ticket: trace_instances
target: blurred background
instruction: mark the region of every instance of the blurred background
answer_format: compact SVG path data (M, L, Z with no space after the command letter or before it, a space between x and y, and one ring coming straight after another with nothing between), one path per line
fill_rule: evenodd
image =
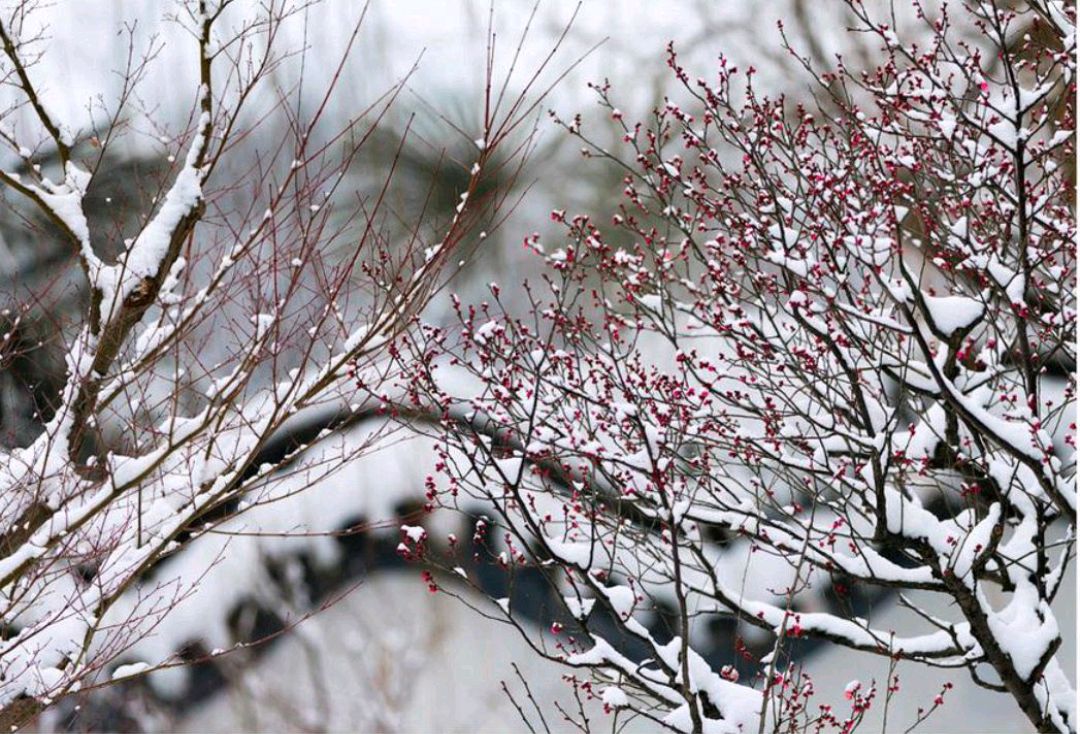
M181 651L199 664L155 673L146 681L107 688L49 712L39 723L40 730L225 731L514 731L523 727L500 682L521 693L516 663L555 730L569 730L555 703L576 709L560 669L533 656L513 629L489 621L444 594L429 594L418 569L395 555L399 526L423 501L424 479L434 461L430 440L401 431L384 436L376 417L352 427L348 440L370 434L378 447L313 490L242 521L244 527L331 531L363 525L367 530L338 537L205 536L172 562L192 575L209 568L197 593L182 602L166 625L131 653L134 661ZM482 242L477 240L449 286L465 300L484 298L490 281L501 283L513 302L517 285L540 270L540 258L521 245L524 236L559 237L547 214L553 209L602 214L612 209L621 192L619 169L585 157L548 114L570 121L577 113L602 146L619 140L588 84L608 82L626 120L643 119L674 90L664 48L672 40L691 76L711 76L719 55L757 69L760 89L806 100L810 81L780 46L779 19L794 45L822 65L841 52L851 65L868 64L873 52L844 31L848 23L840 0L759 0L755 2L595 0L530 2L471 0L325 0L296 13L282 29L278 53L293 53L275 74L276 95L253 101L252 119L284 97L302 118L317 108L362 17L363 21L330 103L326 131L355 119L403 79L406 85L335 196L367 196L383 182L405 134L389 208L407 229L430 191L435 217L423 225L431 236L457 203L481 132L489 26L495 35L495 80L504 79L520 43L521 53L508 88L539 102L520 134L532 134L530 157L513 184L513 214ZM91 129L120 93L127 48L156 49L126 121L127 134L113 147L88 201L92 230L115 232L117 242L134 225L126 218L166 178L171 160L182 153L172 142L190 119L195 87L194 43L170 17L177 7L165 0L58 0L37 9L43 37L33 73L52 112L74 129ZM77 268L47 228L14 197L5 193L0 216L0 319L18 319L19 358L0 375L0 438L9 446L26 445L47 415L63 379L63 338L84 298ZM922 726L923 731L985 732L1026 730L1026 723L1012 702L947 672L902 666L893 716L906 723L949 681L956 686L943 709ZM835 649L807 648L802 657L823 701L839 706L851 678L886 680L888 662ZM864 599L875 626L905 631L895 598ZM1059 619L1066 630L1075 630L1075 571L1061 595ZM254 156L284 132L268 123L244 147ZM449 324L448 298L441 294L424 318ZM265 637L264 643L205 661L209 652ZM1075 634L1068 633L1062 651L1066 669L1075 667ZM449 515L431 519L443 532L459 527L462 518ZM543 624L545 600L536 586L536 624ZM531 87L528 79L554 49L554 57ZM715 648L730 647L730 631L719 630ZM880 709L871 712L866 730L880 730ZM586 713L601 725L605 716L593 705ZM749 566L764 587L768 569ZM319 612L295 628L290 622L315 610Z

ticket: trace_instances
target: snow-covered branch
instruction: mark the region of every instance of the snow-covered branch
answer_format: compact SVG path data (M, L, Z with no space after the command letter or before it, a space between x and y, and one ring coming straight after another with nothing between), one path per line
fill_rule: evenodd
M336 411L355 400L353 380L363 378L373 389L390 374L389 346L406 332L448 275L455 253L477 228L497 223L509 167L528 146L502 154L520 119L492 116L481 131L488 144L471 161L459 208L449 212L410 211L404 228L381 210L395 167L376 173L385 182L375 202L354 194L346 174L403 87L399 85L340 130L326 131L327 100L342 81L343 61L329 81L320 102L306 118L297 118L289 92L276 84L292 49L276 49L279 28L307 4L266 3L247 16L230 0L179 1L173 22L194 40L197 78L188 125L176 138L168 179L137 219L137 232L122 240L121 227L92 232L83 201L100 166L84 157L84 136L99 146L102 136L71 130L49 113L33 84L18 27L0 26L0 39L19 91L54 146L64 179L51 181L36 144L5 132L2 138L31 173L0 173L0 179L53 223L79 260L88 295L79 323L61 333L67 345L65 382L53 413L30 444L0 454L0 617L0 725L17 728L64 695L109 680L108 668L146 637L197 589L216 559L193 554L191 562L161 569L161 561L243 509L280 500L319 483L370 449L373 440L341 440L335 427L268 461L265 450L309 411ZM173 649L122 671L122 677L175 661ZM275 126L274 112L282 117L265 150L252 131ZM324 454L315 463L292 463L305 450ZM425 254L422 241L433 231L438 243ZM125 131L118 112L108 136Z
M622 204L609 222L552 212L568 235L562 248L551 252L535 234L524 245L544 254L551 270L542 283L525 286L529 315L515 316L493 284L489 302L455 303L458 330L427 327L405 364L411 401L445 410L447 435L438 463L450 486L431 499L462 508L470 496L495 506L503 565L549 567L571 615L585 622L596 603L609 608L625 634L649 652L632 660L600 633L534 642L535 650L569 665L588 667L614 691L604 702L682 732L756 730L781 692L773 679L799 638L815 638L855 650L993 677L1039 731L1076 731L1076 692L1056 657L1062 639L1053 604L1072 556L1075 532L1075 378L1065 366L1075 364L1074 14L1065 4L971 5L956 20L944 6L924 17L929 41L907 43L859 1L850 10L880 46L880 64L864 72L818 69L790 48L820 90L816 109L759 94L752 69L739 71L722 59L715 81L691 77L672 48L667 61L681 87L646 125L624 122L607 85L598 86L601 104L623 132L624 153L594 145L578 119L565 126L590 156L612 161L624 171ZM949 600L955 613L945 620L913 607L914 635L902 636L850 614L814 610L815 600L864 586L904 589ZM708 619L718 616L772 636L775 652L760 662L745 689L710 667L694 647ZM671 615L671 637L659 640L641 621L663 609ZM468 370L472 381L447 383L445 363ZM455 419L454 415L483 416L484 430ZM976 30L977 41L954 32L957 24Z

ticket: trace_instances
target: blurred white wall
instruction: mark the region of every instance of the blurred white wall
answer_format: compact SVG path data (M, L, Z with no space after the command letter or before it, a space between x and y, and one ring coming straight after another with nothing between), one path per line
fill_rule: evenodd
M564 670L535 656L512 628L486 620L447 595L428 593L417 572L376 574L345 599L304 624L299 634L282 642L237 679L237 685L179 723L179 731L200 732L321 730L325 731L434 732L527 732L499 683L505 679L515 695L521 692L510 663L518 663L554 731L569 731L572 727L560 720L554 701L576 712L569 685L559 679ZM814 705L825 703L845 712L844 689L851 680L878 681L879 696L859 730L865 732L904 732L915 720L917 707L929 707L945 681L954 683L943 707L914 731L984 734L1030 731L1030 725L1009 697L977 687L963 671L936 670L903 662L896 668L902 687L889 706L888 727L883 730L884 686L890 667L884 658L834 648L810 657L805 668L815 681ZM1064 631L1076 629L1076 586L1074 573L1061 593L1058 615ZM876 628L903 630L905 617L895 601L873 617ZM1066 632L1061 662L1067 671L1076 665L1075 635ZM595 704L586 710L600 732L610 727L610 719ZM648 722L632 722L625 732L654 730ZM928 605L930 613L946 611Z

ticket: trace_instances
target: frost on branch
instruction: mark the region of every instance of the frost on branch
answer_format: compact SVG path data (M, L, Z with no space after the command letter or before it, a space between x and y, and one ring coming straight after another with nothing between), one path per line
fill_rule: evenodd
M1073 556L1076 518L1075 439L1074 10L1062 3L1033 1L1007 10L990 3L926 10L927 38L909 44L858 2L849 5L862 30L880 41L880 65L863 73L844 64L822 73L789 48L820 88L816 108L759 94L752 73L723 61L712 80L691 77L672 48L667 62L681 87L646 125L625 122L602 85L599 101L623 132L624 149L613 153L593 143L578 120L566 128L593 158L618 160L624 173L621 205L609 222L554 211L568 242L547 256L548 277L524 288L530 313L520 318L492 288L493 301L455 305L459 331L430 326L406 388L414 406L437 405L448 433L439 464L452 483L442 502L465 507L467 496L495 504L505 572L529 564L545 568L577 627L572 635L531 641L540 654L592 673L608 708L638 714L674 731L753 731L781 693L772 682L800 637L936 667L961 669L978 684L1009 696L1039 731L1076 731L1075 688L1056 657L1062 638L1053 605ZM773 648L739 685L709 666L698 651L709 619L726 618L747 636L766 636ZM949 617L934 617L904 595L917 635L900 635L844 610L851 589L933 596L948 601ZM599 606L643 655L632 658L588 619ZM472 374L467 387L441 379L446 363ZM671 632L660 638L645 621L661 613ZM493 612L515 623L512 606ZM524 245L543 254L536 234Z

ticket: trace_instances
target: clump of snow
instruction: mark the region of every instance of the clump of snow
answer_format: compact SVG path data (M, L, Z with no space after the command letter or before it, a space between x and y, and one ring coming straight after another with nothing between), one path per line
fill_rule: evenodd
M624 690L616 686L608 686L602 690L601 698L603 703L613 708L619 708L627 706L629 702L628 696Z
M930 319L935 330L947 338L951 336L958 331L968 329L977 323L983 316L985 309L983 303L973 298L962 296L935 297L923 294L922 299L926 306L927 314Z
M114 671L112 675L112 680L117 680L128 677L138 675L150 669L150 665L144 662L139 662L118 666Z

